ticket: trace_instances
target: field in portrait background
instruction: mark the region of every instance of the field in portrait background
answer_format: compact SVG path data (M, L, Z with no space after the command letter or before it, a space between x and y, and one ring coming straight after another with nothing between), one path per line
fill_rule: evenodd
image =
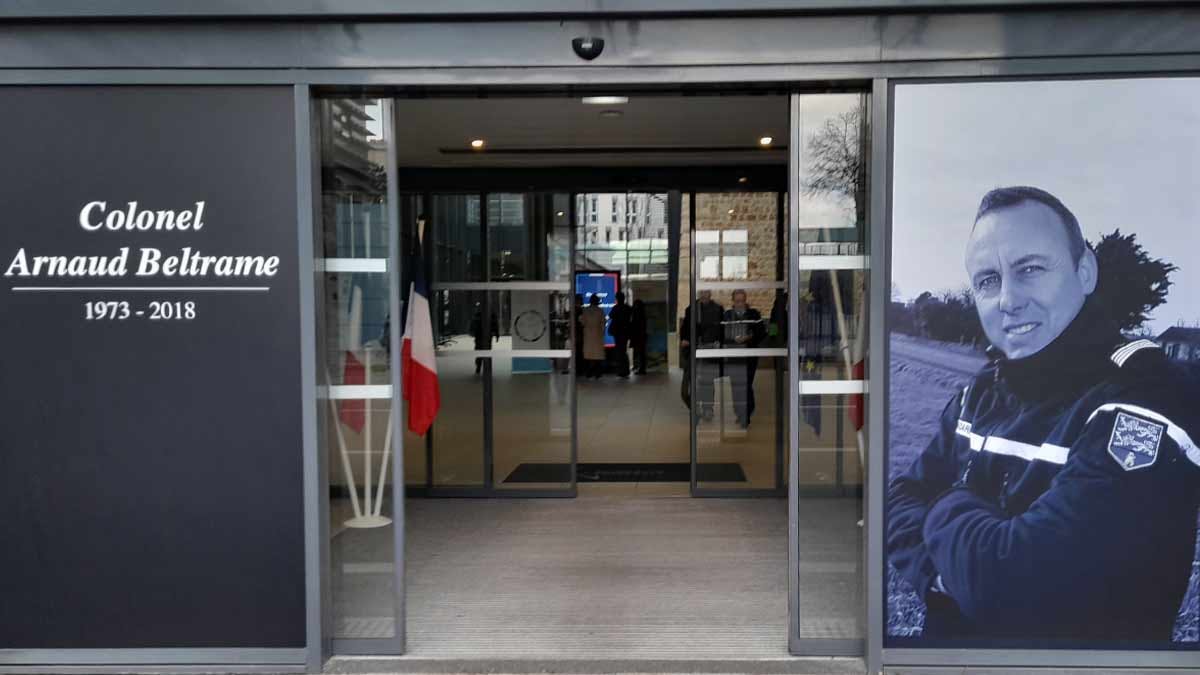
M1168 274L1170 285L1163 302L1123 332L1156 340L1171 326L1200 327L1200 192L1200 78L1144 78L1126 79L897 85L894 92L891 294L887 321L890 342L889 439L888 456L889 478L905 470L930 441L944 406L983 365L986 344L970 297L963 256L979 200L989 189L1011 185L1034 185L1058 197L1077 217L1087 241L1110 252L1145 253L1146 270ZM916 593L887 564L886 631L888 646L920 647L925 608ZM1172 641L1178 647L1194 647L1198 639L1198 575L1195 561L1188 590L1181 603Z

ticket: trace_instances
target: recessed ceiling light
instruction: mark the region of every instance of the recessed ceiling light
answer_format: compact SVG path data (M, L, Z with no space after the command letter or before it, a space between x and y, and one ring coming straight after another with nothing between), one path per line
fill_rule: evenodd
M564 211L557 211L556 214L557 217L562 217L565 215Z
M773 137L769 136L764 136L759 139L759 144L762 146L767 146L771 145L773 141Z
M470 142L471 147L475 149L482 149L486 142L482 139L475 139Z
M599 113L601 117L610 118L615 118L623 116L623 111L614 109L608 109L602 111Z
M740 183L747 183L748 181L748 177L743 176L738 179L739 184Z
M587 96L582 98L582 102L585 104L596 105L618 105L628 103L628 97L624 96Z

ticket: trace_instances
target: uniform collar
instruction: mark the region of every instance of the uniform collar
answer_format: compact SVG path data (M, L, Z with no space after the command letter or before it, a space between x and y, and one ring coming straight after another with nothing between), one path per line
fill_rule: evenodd
M1001 351L993 346L986 351L997 382L1003 381L1019 394L1040 394L1079 388L1103 377L1115 366L1109 358L1111 351L1124 341L1117 326L1089 296L1080 312L1062 334L1040 351L1026 358L1012 360L1005 357Z

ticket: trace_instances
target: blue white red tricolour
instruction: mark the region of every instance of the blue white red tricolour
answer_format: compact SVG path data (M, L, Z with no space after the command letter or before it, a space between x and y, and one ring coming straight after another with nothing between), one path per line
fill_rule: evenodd
M423 436L432 424L440 407L440 391L436 368L428 290L419 253L410 257L413 271L413 280L410 291L402 345L402 364L403 372L402 391L404 400L409 401L408 430Z

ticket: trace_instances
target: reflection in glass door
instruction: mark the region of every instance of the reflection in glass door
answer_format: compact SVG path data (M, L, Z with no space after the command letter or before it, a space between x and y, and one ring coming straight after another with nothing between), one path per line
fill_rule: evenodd
M778 494L782 481L787 423L786 267L782 253L786 248L782 193L742 191L718 193L692 193L686 204L692 247L692 299L684 313L680 344L689 348L693 446L692 493L698 495Z
M324 455L330 562L333 649L339 653L399 653L403 646L403 629L398 598L398 548L394 519L399 509L393 498L394 450L398 424L392 418L392 353L389 335L392 284L396 283L392 261L394 232L385 165L392 133L389 100L335 98L319 100L313 108L319 133L320 205L316 247L319 302L317 348L319 449Z
M798 420L793 439L797 447L795 474L790 476L795 502L792 652L810 654L861 654L865 619L862 585L863 508L862 501L867 430L864 426L865 396L867 261L868 97L862 93L792 96L793 156L794 206L792 255L795 261L796 333L792 343L796 351Z

